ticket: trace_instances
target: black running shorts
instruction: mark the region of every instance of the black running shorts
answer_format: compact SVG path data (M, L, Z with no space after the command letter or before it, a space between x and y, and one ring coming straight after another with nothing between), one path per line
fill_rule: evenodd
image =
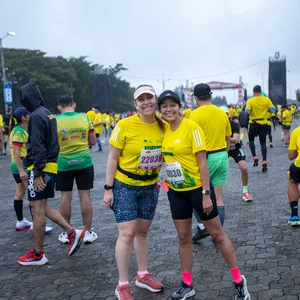
M285 130L290 130L291 126L289 125L283 125L282 123L282 129Z
M238 163L241 161L245 161L246 159L245 153L244 152L242 148L237 149L231 150L228 152L228 156L233 158L237 164Z
M208 215L203 212L203 208L202 204L203 198L202 191L202 187L198 188L194 190L186 191L175 191L170 188L168 193L168 197L170 204L171 211L173 220L178 220L191 219L193 214L193 208L202 220L205 221L210 220L218 216L218 212L215 194L213 186L211 184L210 188L211 192L211 198L213 206L213 211Z
M289 170L290 174L290 178L295 181L295 182L300 183L300 168L296 167L293 162L290 166Z
M262 125L258 123L251 123L249 127L249 140L252 137L262 136L266 136L267 134L267 124Z
M15 180L15 181L17 184L22 183L22 181L20 177L20 174L12 174Z
M94 170L93 166L92 166L82 169L67 171L59 171L57 175L56 184L56 190L59 191L71 191L73 190L73 186L74 180L75 179L78 191L79 190L89 190L93 188L94 176Z

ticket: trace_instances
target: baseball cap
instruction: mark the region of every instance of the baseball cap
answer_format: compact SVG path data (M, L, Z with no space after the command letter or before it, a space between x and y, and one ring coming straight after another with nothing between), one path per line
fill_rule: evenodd
M262 92L261 86L257 85L253 88L253 92L259 93L263 93Z
M134 93L134 98L135 100L141 95L145 93L152 94L150 95L156 96L156 93L154 89L151 85L141 85L137 87Z
M30 112L23 107L19 107L14 111L13 116L18 120L19 120L24 116L30 115Z
M199 99L205 99L211 95L212 94L210 86L207 84L202 83L198 84L194 87L194 91L192 95L197 97Z
M178 94L170 90L167 90L160 94L160 95L158 99L158 106L160 106L165 99L170 98L174 100L179 104L181 104L181 102L180 98Z

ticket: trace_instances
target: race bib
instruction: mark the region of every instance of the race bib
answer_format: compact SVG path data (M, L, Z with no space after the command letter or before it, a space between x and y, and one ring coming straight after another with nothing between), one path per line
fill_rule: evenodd
M153 150L141 150L140 162L138 167L141 169L145 169L145 170L149 169L153 169L160 168L163 162L163 157L161 153L161 149L157 149Z
M185 182L185 181L182 170L181 165L179 162L175 162L175 163L164 164L166 165L166 171L167 179L170 184L180 184Z

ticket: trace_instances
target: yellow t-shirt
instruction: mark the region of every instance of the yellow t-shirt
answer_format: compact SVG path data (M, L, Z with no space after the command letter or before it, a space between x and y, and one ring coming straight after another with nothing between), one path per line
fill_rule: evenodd
M230 118L232 118L234 115L234 108L230 107L229 106L228 113Z
M238 117L239 115L239 113L237 109L235 107L234 110L234 114L233 112L234 117Z
M274 113L268 112L267 115L267 124L270 125L271 125L271 117L275 115Z
M184 109L183 112L183 116L188 119L189 119L190 115L192 111L191 109L187 108L188 109Z
M92 110L89 110L86 114L92 123L94 122L94 119L96 115L96 112Z
M296 167L300 168L300 127L298 127L294 129L290 137L290 142L288 150L296 150L298 152L298 156L296 158L294 163Z
M199 164L198 164L195 153L206 150L205 141L205 137L203 132L199 125L197 125L194 121L184 118L176 131L172 131L169 124L167 125L162 146L162 152L164 159L166 168L167 180L169 187L177 191L186 191L196 189L202 186Z
M254 123L254 121L257 123L262 125L267 124L267 114L269 109L274 106L270 99L268 97L260 96L255 96L257 97L253 97L248 100L246 105L246 109L250 111L250 123Z
M4 127L3 118L3 117L0 113L0 128L3 128Z
M292 121L292 112L291 114L290 110L287 109L283 111L282 116L282 124L286 126L290 126Z
M102 114L100 113L96 113L95 117L93 122L94 124L95 133L97 134L101 134L102 130ZM96 125L97 124L99 125Z
M212 151L219 150L225 148L227 148L226 137L230 137L232 133L231 131L231 127L229 119L227 115L223 110L218 107L214 105L204 105L192 111L191 116L190 114L190 119L196 122L200 126L203 131L205 135L206 145L206 151Z
M106 115L105 120L107 130L109 128L110 128L114 121L114 118L112 116L108 115Z
M128 172L138 175L148 175L157 174L157 177L152 180L143 181L130 178L117 170L115 178L120 181L126 184L136 186L146 186L154 184L158 181L159 177L158 177L163 159L161 153L161 149L163 138L163 132L160 128L157 122L150 124L142 121L137 114L119 121L112 132L109 143L116 148L122 150L119 159L119 167Z

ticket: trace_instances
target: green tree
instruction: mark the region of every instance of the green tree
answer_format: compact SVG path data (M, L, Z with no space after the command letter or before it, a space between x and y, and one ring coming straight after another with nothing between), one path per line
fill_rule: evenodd
M227 106L227 100L225 96L217 96L212 99L212 103L218 106Z

